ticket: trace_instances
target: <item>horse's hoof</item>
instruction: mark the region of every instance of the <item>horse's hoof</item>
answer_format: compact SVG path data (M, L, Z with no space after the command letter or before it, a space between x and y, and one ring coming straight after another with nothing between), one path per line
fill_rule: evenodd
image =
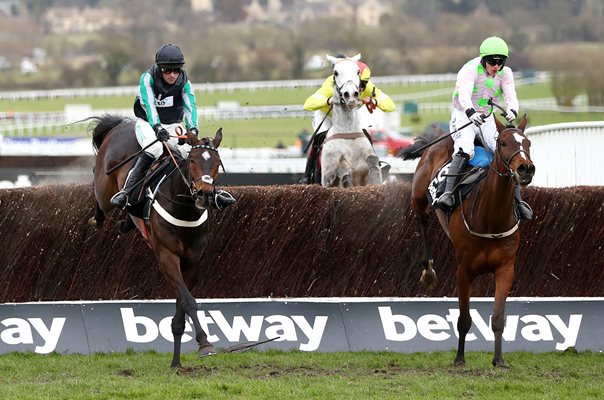
M99 228L101 228L103 225L103 221L98 221L93 215L88 221L88 225L92 227Z
M212 344L207 343L209 344L201 345L199 348L199 356L201 357L210 356L216 354L216 352Z
M432 290L436 288L438 280L436 274L433 269L426 270L426 269L422 271L422 274L420 279L420 283L424 289L428 290Z
M126 233L130 231L134 228L134 224L128 219L124 220L120 220L116 225L116 229L121 233Z
M497 360L499 361L493 360L492 363L492 365L496 368L508 369L509 368L507 364L502 360Z
M465 359L458 359L456 358L453 363L454 366L459 367L464 367L465 365Z
M173 364L169 367L172 369L178 369L182 368L182 365L179 363L175 363L177 364Z

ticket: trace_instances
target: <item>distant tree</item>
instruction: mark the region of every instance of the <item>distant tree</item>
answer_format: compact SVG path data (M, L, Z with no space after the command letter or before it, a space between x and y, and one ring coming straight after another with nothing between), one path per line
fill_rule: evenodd
M121 49L111 49L105 56L105 65L104 69L106 73L106 77L107 84L114 86L119 84L121 73L126 70L129 66L130 57L128 53Z
M299 40L292 38L291 43L291 47L288 52L289 60L291 64L291 78L295 79L304 78L305 56L305 47L303 43Z
M243 21L247 15L245 9L246 4L246 0L221 0L214 3L215 11L219 14L220 18L223 22L233 23Z

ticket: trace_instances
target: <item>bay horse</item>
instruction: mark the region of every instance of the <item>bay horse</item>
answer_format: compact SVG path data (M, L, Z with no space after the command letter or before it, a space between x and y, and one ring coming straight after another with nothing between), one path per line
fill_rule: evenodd
M327 132L320 155L321 165L321 184L325 187L342 187L361 186L371 184L381 184L382 180L378 157L376 156L369 138L363 131L358 109L365 104L359 99L360 89L360 70L357 63L360 58L360 53L351 58L342 59L327 55L327 59L333 64L334 93L332 100L332 126Z
M434 209L441 226L452 242L455 252L457 291L460 313L457 324L459 337L455 365L465 365L465 340L472 323L470 315L471 282L479 275L492 272L495 279L495 293L492 326L495 339L493 365L497 367L505 367L502 351L502 336L504 328L505 303L514 278L515 263L519 242L518 220L514 212L514 185L526 186L531 182L535 169L530 157L530 141L524 133L527 121L524 115L517 128L506 127L495 118L499 134L496 140L496 148L486 176L461 203L458 207L448 214L439 209ZM423 246L423 258L421 263L424 268L420 282L425 289L433 289L436 284L436 275L434 271L428 227L429 223L429 205L426 193L429 185L444 164L452 158L453 140L449 138L420 151L425 143L430 143L439 132L435 130L427 132L401 153L404 159L413 159L422 154L412 181L411 206L418 218Z
M130 215L130 219L150 245L159 263L160 270L174 292L176 299L176 311L171 324L174 341L172 368L180 367L181 340L185 327L185 316L189 316L193 323L200 356L215 354L214 346L210 344L197 316L198 307L188 288L198 282L203 254L208 242L208 213L210 198L215 192L214 182L222 165L218 149L222 139L222 129L218 129L214 138L199 138L187 131L185 141L192 147L186 159L172 157L173 162L178 162L178 167L171 170L155 188L153 194L150 190L148 196L153 196L148 220ZM130 169L136 163L136 158L107 174L109 170L141 149L135 137L135 120L110 115L93 118L92 139L96 154L94 173L94 189L96 201L96 212L89 222L98 227L102 226L106 213L113 211L114 207L110 202L111 197L122 187ZM125 221L121 221L119 227L124 225Z

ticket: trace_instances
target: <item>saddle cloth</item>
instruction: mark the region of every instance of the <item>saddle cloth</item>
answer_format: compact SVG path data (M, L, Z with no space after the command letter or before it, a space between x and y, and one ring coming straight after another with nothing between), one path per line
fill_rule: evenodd
M468 162L463 170L454 191L454 197L455 201L452 209L447 211L452 211L460 204L461 200L467 196L479 181L486 177L488 167L493 158L493 154L487 151L482 147L476 146L474 157ZM446 177L448 173L451 161L449 161L440 169L428 187L427 194L427 198L430 204L435 208L441 208L436 202L445 190L445 185Z

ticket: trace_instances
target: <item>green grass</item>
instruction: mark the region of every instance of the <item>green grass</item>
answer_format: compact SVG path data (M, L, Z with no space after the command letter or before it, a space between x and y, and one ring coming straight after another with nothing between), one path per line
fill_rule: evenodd
M183 361L184 369L169 370L170 354L153 352L116 354L74 355L12 353L0 356L0 391L3 399L202 399L458 399L462 398L533 399L598 399L604 397L604 383L600 377L604 359L602 354L565 352L536 354L519 352L505 354L510 369L494 369L490 364L492 354L472 351L466 355L467 367L452 367L453 352L405 354L393 353L339 353L253 352L226 354L200 359L194 354L184 354Z

